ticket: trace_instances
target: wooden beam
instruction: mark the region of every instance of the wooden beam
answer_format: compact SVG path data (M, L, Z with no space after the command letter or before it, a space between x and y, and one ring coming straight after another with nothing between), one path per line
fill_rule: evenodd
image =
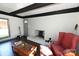
M0 11L0 15L1 14L12 16L20 18L24 18L22 16L14 15L6 12Z
M35 3L33 4L28 6L18 10L11 12L11 14L17 14L25 12L32 10L39 8L52 4L55 4L53 3Z
M79 12L79 6L77 7L76 7L68 9L61 10L48 12L44 13L37 14L26 16L22 17L24 18L27 18L38 17L51 15L61 14L68 13Z

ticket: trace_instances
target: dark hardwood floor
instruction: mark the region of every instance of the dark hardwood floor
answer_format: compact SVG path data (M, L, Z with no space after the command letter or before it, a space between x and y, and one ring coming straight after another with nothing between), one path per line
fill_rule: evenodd
M10 40L12 41L8 41L0 43L0 56L20 56L14 52L13 53L12 46L11 45L14 40ZM36 52L35 56L40 56L40 45L34 42L27 40L27 42L33 44L37 45L38 49L37 47L37 54Z

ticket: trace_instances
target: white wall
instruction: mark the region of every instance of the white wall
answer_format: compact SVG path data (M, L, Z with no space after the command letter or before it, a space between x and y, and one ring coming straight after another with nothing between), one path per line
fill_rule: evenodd
M18 28L20 25L21 29L21 35L25 34L24 33L23 26L23 19L11 16L0 14L0 18L7 18L9 20L10 32L10 37L5 39L0 39L0 41L7 40L13 38L15 38L19 33L19 29Z
M45 40L49 39L50 36L52 39L55 39L58 38L58 34L59 32L73 32L74 33L75 31L74 31L74 26L75 26L75 24L79 24L79 18L78 15L79 15L79 12L75 12L75 13L58 14L59 15L43 16L43 17L34 17L34 18L28 18L28 34L29 34L29 36L35 36L35 30L44 30L45 31ZM79 34L78 32L77 34ZM79 31L78 31L79 32Z

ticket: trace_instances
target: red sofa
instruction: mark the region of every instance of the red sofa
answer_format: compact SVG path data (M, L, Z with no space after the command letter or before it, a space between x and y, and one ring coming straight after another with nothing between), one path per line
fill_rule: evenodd
M55 56L63 56L64 55L64 51L67 49L74 49L72 50L76 49L76 47L79 41L79 36L76 35L71 33L59 32L59 36L58 41L52 43L50 49L51 47L51 49Z

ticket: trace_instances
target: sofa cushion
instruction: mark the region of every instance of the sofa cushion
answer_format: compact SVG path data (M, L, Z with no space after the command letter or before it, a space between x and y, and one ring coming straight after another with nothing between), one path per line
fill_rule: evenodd
M64 38L62 40L62 46L65 48L70 48L72 43L71 42L74 37L74 34L70 33L65 33Z
M62 56L63 54L63 52L64 48L59 45L54 44L52 45L52 49L51 49L53 53L54 51L54 54L58 56Z
M71 49L76 49L77 46L79 42L79 36L76 35L75 37L74 35L74 39L73 37L72 42Z
M64 39L65 32L59 32L58 43L59 44L61 45L62 41L63 37Z
M45 56L49 56L54 54L52 52L47 46L41 45L40 45L40 53Z

